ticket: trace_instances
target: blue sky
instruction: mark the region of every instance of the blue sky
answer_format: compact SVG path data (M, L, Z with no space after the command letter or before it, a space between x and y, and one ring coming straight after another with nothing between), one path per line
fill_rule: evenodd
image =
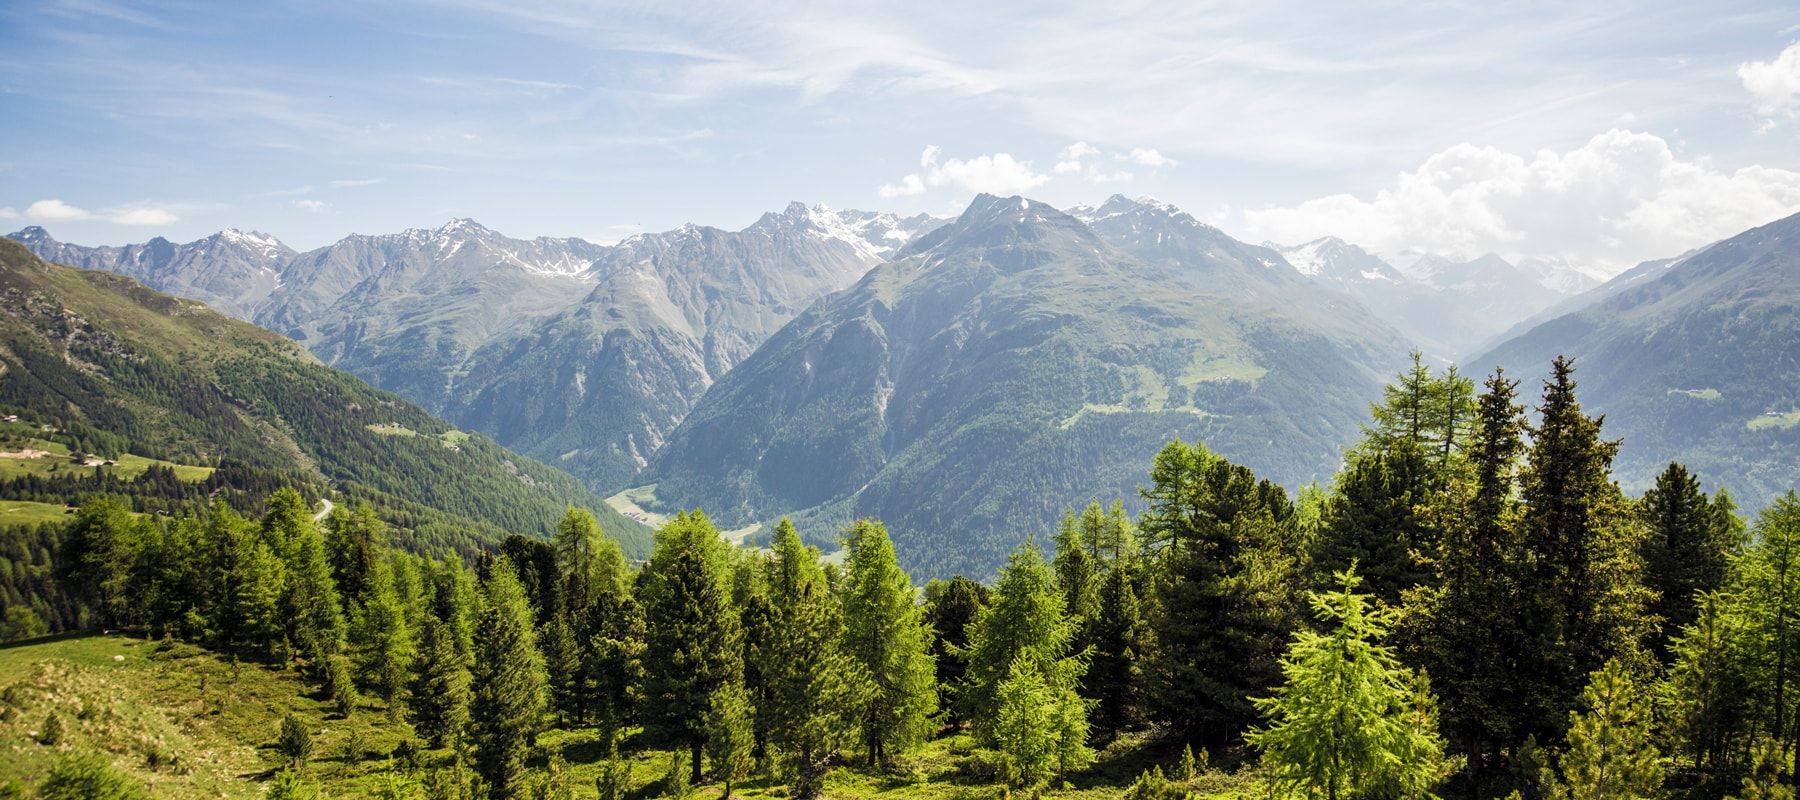
M1117 193L1157 195L1245 239L1293 241L1334 233L1388 253L1408 248L1558 258L1609 269L1687 248L1800 209L1800 7L1781 2L1607 4L803 3L518 3L466 0L377 3L129 3L122 0L17 0L0 9L0 228L42 223L61 239L85 243L197 238L224 227L264 230L304 249L356 232L388 232L468 215L513 236L570 235L602 240L694 222L738 228L793 199L845 207L953 214L977 191L1020 192L1064 206Z

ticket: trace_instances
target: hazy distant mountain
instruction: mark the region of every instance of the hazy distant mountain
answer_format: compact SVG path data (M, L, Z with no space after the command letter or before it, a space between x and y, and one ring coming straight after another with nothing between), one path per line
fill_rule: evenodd
M846 290L822 300L783 328L708 391L653 459L652 474L661 502L702 506L731 526L796 512L808 532L825 537L851 516L874 515L887 521L911 567L932 575L992 569L1026 533L1047 534L1064 508L1095 498L1132 497L1155 450L1173 437L1195 439L1290 485L1328 475L1407 345L1396 333L1370 318L1364 326L1318 318L1306 283L1273 251L1238 243L1170 207L1115 198L1100 209L1076 209L1089 222L1027 199L981 196L954 222L921 237Z
M606 246L571 238L512 239L468 219L387 235L352 235L326 247L298 254L268 236L227 231L183 246L160 239L123 248L88 248L58 243L40 228L28 228L13 237L46 259L131 275L160 290L202 300L231 314L293 337L323 360L532 455L556 462L599 489L625 486L704 389L812 301L849 284L889 253L944 220L792 204L738 232L691 225Z
M9 236L46 261L91 269L101 269L132 277L158 290L203 302L215 309L241 319L249 319L255 308L279 286L281 270L296 252L270 235L229 229L187 244L176 244L159 237L145 243L114 247L87 247L58 242L42 227L30 226Z
M1466 261L1432 254L1410 253L1392 263L1338 238L1327 237L1300 245L1277 248L1296 269L1319 283L1344 292L1408 336L1429 355L1451 361L1488 341L1521 320L1549 306L1592 279L1548 261L1533 261L1529 271L1493 254Z
M1725 481L1748 507L1759 507L1775 492L1800 484L1800 462L1793 457L1800 443L1800 214L1749 231L1679 258L1642 264L1584 296L1576 309L1542 322L1468 362L1469 373L1499 365L1525 381L1521 391L1529 397L1554 356L1562 352L1575 357L1583 406L1607 414L1606 435L1625 438L1616 467L1629 488L1642 489L1669 459L1681 460L1709 481Z

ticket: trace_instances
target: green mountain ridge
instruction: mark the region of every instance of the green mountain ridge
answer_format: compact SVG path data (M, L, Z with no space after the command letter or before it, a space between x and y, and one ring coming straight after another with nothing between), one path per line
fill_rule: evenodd
M1643 489L1671 458L1729 487L1750 510L1800 482L1800 464L1793 455L1800 444L1800 429L1782 424L1800 401L1800 214L1750 230L1677 259L1647 262L1593 291L1587 303L1526 330L1469 362L1470 369L1502 366L1517 376L1534 376L1552 356L1562 352L1575 357L1585 405L1608 414L1607 435L1625 439L1616 463L1620 480L1629 490Z
M662 504L704 507L727 528L791 512L809 535L828 542L851 517L874 516L886 521L909 568L927 575L986 574L1020 538L1050 532L1064 508L1096 498L1134 495L1144 461L1171 438L1195 439L1290 486L1330 476L1384 378L1404 357L1406 346L1392 330L1371 320L1359 335L1353 318L1319 325L1310 311L1283 310L1295 296L1279 288L1302 278L1270 251L1241 244L1229 253L1200 242L1223 234L1154 208L1139 222L1164 225L1162 240L1186 238L1190 256L1149 262L1107 243L1087 222L1038 202L983 195L956 221L922 237L848 289L815 304L709 390L656 457L650 471ZM1266 302L1226 288L1232 281L1261 286Z
M48 264L10 240L0 245L0 409L76 432L99 448L187 464L215 465L273 480L300 482L317 494L334 489L351 501L367 500L424 548L470 549L513 532L545 534L570 504L597 509L604 526L636 556L648 551L648 529L605 508L604 503L563 472L515 454L479 435L464 435L412 403L327 367L287 337L215 313L199 302L163 295L121 275Z

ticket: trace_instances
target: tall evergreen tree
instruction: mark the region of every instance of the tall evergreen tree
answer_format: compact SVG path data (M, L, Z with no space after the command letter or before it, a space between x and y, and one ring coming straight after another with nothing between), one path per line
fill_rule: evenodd
M1444 528L1446 540L1440 556L1440 584L1420 599L1425 631L1422 658L1442 692L1445 729L1461 744L1474 770L1482 770L1493 745L1513 743L1519 715L1511 651L1515 636L1521 636L1512 565L1518 549L1514 532L1518 514L1515 496L1517 463L1523 448L1523 408L1516 403L1516 383L1498 369L1486 381L1478 404L1476 429L1469 448L1470 476L1453 485Z
M555 537L556 556L566 583L564 599L567 608L577 610L589 608L600 591L623 591L626 578L626 564L622 550L617 543L605 536L593 514L585 509L570 508L557 526Z
M929 636L910 577L900 568L889 534L879 522L861 519L851 526L846 540L849 556L843 595L846 651L871 681L871 690L859 699L864 704L858 720L871 765L886 765L891 755L905 752L924 740L938 703L935 681L935 667L928 652Z
M654 740L689 751L691 780L699 781L702 749L707 738L706 719L712 694L724 685L743 681L742 635L736 610L731 605L726 570L725 545L704 513L697 511L680 513L657 532L651 559L641 577L639 597L645 611L646 631L643 723Z
M721 783L721 800L731 799L733 783L748 775L754 762L752 752L754 743L751 728L752 711L748 695L741 684L726 684L713 694L710 701L707 719L708 739L705 747L707 759L716 780Z
M1280 680L1279 658L1288 635L1298 625L1294 564L1294 510L1282 489L1198 445L1174 441L1157 454L1151 471L1152 486L1142 491L1149 504L1139 523L1159 561L1158 601L1152 625L1158 646L1152 664L1153 692L1161 718L1187 736L1215 745L1231 742L1257 717L1249 697L1266 692Z
M1733 557L1741 545L1728 517L1716 513L1711 499L1701 490L1700 483L1682 464L1671 462L1643 497L1639 510L1650 530L1642 545L1646 586L1657 594L1648 611L1661 625L1651 644L1655 652L1666 660L1669 654L1668 641L1697 619L1696 595L1723 587Z
M392 559L378 559L366 577L364 595L358 598L352 610L352 634L358 672L364 684L385 702L392 717L400 713L402 695L411 677L411 667L416 648L414 633L407 620L403 602L396 588Z
M1609 473L1619 442L1600 439L1601 419L1584 415L1576 398L1572 361L1558 356L1544 390L1522 480L1521 553L1515 556L1523 636L1509 643L1519 666L1516 677L1522 688L1520 699L1528 729L1542 740L1558 739L1589 675L1611 658L1636 656L1651 626L1643 611L1649 597L1642 586L1638 549L1642 530Z
M1419 676L1407 669L1383 642L1397 612L1390 607L1371 604L1372 596L1356 593L1360 581L1351 570L1339 574L1337 591L1313 594L1312 605L1324 632L1300 631L1283 660L1284 682L1272 696L1255 700L1270 722L1248 736L1272 769L1276 793L1327 798L1424 798L1450 772L1428 694L1418 703Z
M1086 624L1097 615L1099 603L1099 591L1101 563L1092 546L1094 537L1086 535L1084 521L1070 512L1065 514L1053 541L1055 548L1053 565L1058 587L1064 597L1065 612L1076 620L1079 638L1083 637ZM1089 506L1094 511L1098 511L1098 503Z
M409 699L412 725L431 747L438 748L461 742L468 722L470 698L470 677L466 657L458 651L455 631L446 623L434 616L427 616L421 629L420 655L415 664L415 674Z
M769 639L756 655L757 666L767 684L768 706L765 710L770 746L795 775L795 797L815 798L821 790L824 771L834 754L853 736L855 705L852 679L857 666L842 650L842 620L816 553L802 543L792 524L784 518L775 530L767 582L773 615Z
M331 657L344 651L347 633L342 604L332 572L323 537L299 494L291 489L283 489L273 497L263 523L265 531L276 531L274 537L286 543L289 577L286 611L291 628L289 636L305 665L305 673L315 684L323 686L327 664Z
M587 675L581 668L581 653L567 613L556 613L540 628L539 641L548 674L550 706L562 723L585 719L585 704L588 695L585 684Z
M969 626L988 603L988 587L958 574L948 581L934 581L927 585L925 618L934 633L929 651L936 664L936 683L942 693L957 693L965 683ZM960 698L948 696L941 698L945 703L947 720L954 725L965 720L961 710L966 706Z
M347 598L361 597L368 592L367 578L385 558L387 550L387 527L367 502L357 503L355 511L347 511L341 506L334 509L327 519L327 543L340 592Z
M1427 562L1439 548L1438 533L1422 509L1429 500L1428 455L1408 441L1382 451L1352 454L1337 478L1336 489L1326 502L1320 535L1312 547L1311 564L1316 583L1328 581L1354 564L1365 578L1367 591L1383 603L1397 606L1404 591L1431 581L1432 574Z
M534 617L514 567L503 556L491 565L486 586L486 603L477 627L470 713L470 726L476 769L495 797L517 798L524 789L525 760L543 724L547 678L542 658L537 648Z
M589 611L586 629L591 631L583 647L581 661L589 696L584 706L590 710L609 744L633 719L643 677L644 623L642 611L630 595L620 591L601 591Z
M1124 554L1113 562L1101 584L1099 613L1092 627L1092 659L1084 681L1084 694L1095 701L1094 724L1096 729L1109 738L1141 721L1143 713L1143 665L1151 646L1149 631L1138 592L1140 566L1136 555Z
M1754 542L1739 564L1740 575L1732 590L1738 649L1745 659L1743 666L1753 707L1758 711L1752 723L1760 734L1769 737L1782 755L1781 769L1794 771L1793 759L1800 756L1800 691L1796 687L1796 676L1800 671L1800 496L1791 490L1759 513L1754 528Z

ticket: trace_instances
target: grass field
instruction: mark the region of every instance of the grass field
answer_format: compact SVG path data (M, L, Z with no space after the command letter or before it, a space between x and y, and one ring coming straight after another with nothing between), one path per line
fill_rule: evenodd
M57 442L35 438L19 440L10 439L0 447L0 451L8 454L0 457L0 480L25 475L52 477L63 475L87 476L91 474L96 467L73 463L68 446ZM179 464L130 454L122 454L115 459L115 464L98 468L124 479L132 479L142 474L152 466L165 466L173 468L178 479L193 482L206 480L214 472L214 468ZM33 457L18 457L27 451L33 453Z
M1746 423L1746 427L1750 430L1785 430L1800 425L1800 410L1794 410L1779 414L1767 414L1754 418Z
M347 720L338 719L289 672L227 659L194 646L117 636L82 635L0 646L0 782L35 786L58 757L75 750L102 752L118 768L144 784L152 797L255 798L281 763L271 747L283 717L294 713L314 729L313 755L306 772L328 798L367 798L394 765L387 755L411 733L405 723L389 719L380 705L368 704ZM965 733L933 740L887 773L870 772L852 764L834 769L827 779L825 797L905 800L999 798L990 760ZM1173 768L1177 753L1129 736L1103 751L1098 765L1045 793L1046 797L1084 800L1119 797L1137 775L1151 765ZM541 735L534 766L545 767L551 754L563 757L575 797L597 797L595 781L605 760L598 734L591 729L556 730ZM632 800L660 797L672 753L639 747L635 737L625 739ZM1248 797L1257 784L1251 774L1212 770L1187 783L1196 798ZM734 795L744 798L787 798L787 788L755 777L734 787ZM57 745L40 744L38 735L52 712L60 717L67 733ZM694 787L691 799L719 797L717 785ZM446 752L427 753L428 763L443 763Z
M67 520L69 508L61 505L22 501L0 500L0 526L22 524L34 525L46 522L62 522Z

